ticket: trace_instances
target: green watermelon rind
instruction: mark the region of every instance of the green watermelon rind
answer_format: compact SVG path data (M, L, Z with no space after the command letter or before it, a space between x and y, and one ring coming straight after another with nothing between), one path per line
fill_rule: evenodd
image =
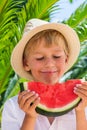
M37 106L41 109L43 109L47 111L56 112L60 112L68 109L72 107L78 103L80 99L79 97L77 98L72 102L65 106L60 108L48 108L44 105L40 104Z
M44 106L45 105L39 104L36 108L37 113L47 116L53 116L54 117L63 115L70 111L78 105L81 100L80 96L79 98L78 96L74 101L67 105L63 107L59 108L51 108L49 109Z

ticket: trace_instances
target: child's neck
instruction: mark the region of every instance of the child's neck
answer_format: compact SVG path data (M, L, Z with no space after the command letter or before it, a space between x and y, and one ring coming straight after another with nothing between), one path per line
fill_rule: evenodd
M52 124L55 118L56 117L47 117L49 121L50 124Z

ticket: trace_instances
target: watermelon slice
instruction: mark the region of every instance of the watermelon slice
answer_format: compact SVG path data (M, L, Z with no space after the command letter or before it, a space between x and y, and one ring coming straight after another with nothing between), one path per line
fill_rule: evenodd
M77 84L81 84L81 80L75 79L76 80L72 79L74 80L69 80L63 83L58 83L54 85L49 85L38 82L26 82L24 83L24 87L26 90L30 89L28 90L34 91L39 94L40 98L40 102L38 106L36 107L36 111L40 114L48 116L59 116L65 114L74 108L80 101L81 100L80 97L73 92L74 88L76 85Z

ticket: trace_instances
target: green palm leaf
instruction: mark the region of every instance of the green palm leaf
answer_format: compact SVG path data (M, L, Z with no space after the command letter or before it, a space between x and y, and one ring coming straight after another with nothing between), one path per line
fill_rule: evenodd
M8 84L11 73L12 73L12 69L10 63L10 58L11 52L14 46L15 42L14 31L14 27L13 25L14 23L10 21L17 19L15 18L17 17L15 13L16 11L17 13L19 9L17 8L17 4L18 5L22 4L22 1L18 3L18 2L11 0L7 1L9 0L4 0L4 1L0 3L0 93L3 93L5 91L6 87Z
M18 21L19 21L22 23L22 25L26 23L26 21L27 21L32 18L38 18L46 20L49 20L50 18L50 13L53 12L53 11L58 9L58 6L54 5L56 6L53 5L59 0L53 0L55 1L51 0L42 0L44 1L40 0L33 0L33 3L32 0L28 0L28 1L22 9L20 13L18 15ZM21 21L20 20L20 16L21 17Z
M82 21L86 18L87 18L87 1L84 1L86 2L82 2L84 3L80 5L72 14L68 20L67 20L63 22L69 25L74 28L76 27L74 26L76 26Z
M20 9L16 7L18 6L19 8L18 4L19 5L23 3L23 1L18 1L8 0L4 0L4 1L0 3L0 32L2 28L2 31L5 26L6 28L6 23L8 27L9 25L11 21L11 20L16 19L17 15L16 17L16 12L20 11L18 10ZM20 7L21 9L21 6Z
M77 33L81 42L85 42L83 41L87 40L87 1L84 2L74 11L70 17L70 18L65 21L63 21L64 23L69 25L70 26L74 29L75 29L75 30Z
M87 41L87 18L85 19L78 24L75 28L76 32L77 32L81 42L85 41L86 39Z

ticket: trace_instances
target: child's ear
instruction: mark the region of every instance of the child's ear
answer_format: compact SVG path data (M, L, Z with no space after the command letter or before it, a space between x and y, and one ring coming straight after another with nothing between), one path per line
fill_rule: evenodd
M23 66L26 71L30 71L30 68L25 59L23 62Z

